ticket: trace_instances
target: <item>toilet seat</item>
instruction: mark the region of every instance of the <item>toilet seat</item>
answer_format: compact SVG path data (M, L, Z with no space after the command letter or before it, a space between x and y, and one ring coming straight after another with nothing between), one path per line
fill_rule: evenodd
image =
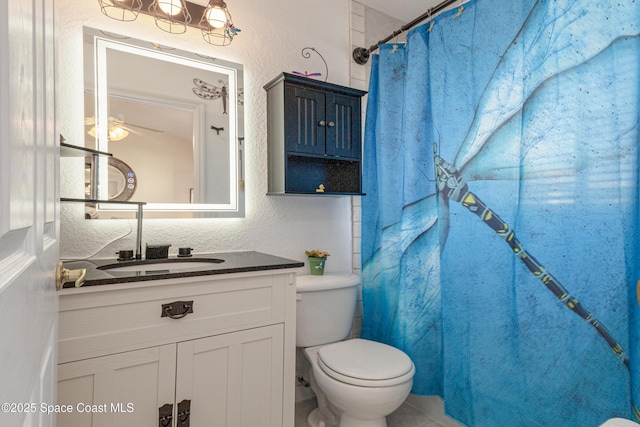
M400 350L382 343L361 339L353 339L324 346L318 350L317 361L323 372L334 379L349 384L364 387L385 387L400 384L412 379L415 369L413 362L405 353Z

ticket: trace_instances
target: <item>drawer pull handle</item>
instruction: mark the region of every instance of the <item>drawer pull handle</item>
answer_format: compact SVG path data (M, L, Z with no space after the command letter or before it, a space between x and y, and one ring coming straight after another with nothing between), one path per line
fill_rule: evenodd
M172 416L173 408L173 404L166 404L159 408L159 427L168 427L172 424L173 414Z
M162 312L161 317L169 317L173 319L180 319L184 317L188 314L193 312L193 301L178 301L162 305Z
M190 413L190 400L185 399L178 404L178 425L181 427L189 427L190 423L189 421Z

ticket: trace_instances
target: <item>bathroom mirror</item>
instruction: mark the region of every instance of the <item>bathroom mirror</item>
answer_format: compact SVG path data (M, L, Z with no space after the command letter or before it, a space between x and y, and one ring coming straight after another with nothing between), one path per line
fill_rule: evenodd
M88 163L87 177L94 176L94 189L88 188L87 192L100 200L113 200L114 195L127 200L146 202L144 217L244 217L243 144L243 74L241 65L85 27L84 36L85 147L113 154L117 162L128 165L127 175L116 176L123 168L117 168L105 157ZM128 218L135 215L134 211L123 211L123 205L103 204L92 206L91 218Z

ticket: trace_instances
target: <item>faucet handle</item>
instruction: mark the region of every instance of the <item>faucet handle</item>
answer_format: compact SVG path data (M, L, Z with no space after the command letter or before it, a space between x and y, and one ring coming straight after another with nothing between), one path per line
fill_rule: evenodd
M192 256L191 252L193 249L194 248L186 247L182 247L178 249L178 256L181 257L190 257Z
M145 258L148 259L164 259L168 258L168 253L170 244L152 244L146 243Z
M134 251L132 250L119 250L119 251L115 253L118 255L118 261L124 261L133 260L134 258Z

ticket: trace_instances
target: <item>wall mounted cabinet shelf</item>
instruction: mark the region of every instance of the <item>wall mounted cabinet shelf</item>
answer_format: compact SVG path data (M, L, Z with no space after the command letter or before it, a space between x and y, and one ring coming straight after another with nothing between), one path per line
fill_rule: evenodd
M91 165L89 178L87 183L90 189L95 189L97 180L97 164L98 158L103 157L107 158L112 157L111 153L96 150L80 146L64 143L64 137L60 134L60 157L81 157L86 159L89 158L85 163L88 161ZM97 195L94 193L92 199L88 200L72 198L67 198L61 197L60 202L85 203L103 203L109 201L95 200ZM141 203L134 203L139 205Z
M132 205L146 205L146 202L126 201L105 200L95 199L66 198L61 197L60 200L61 202L74 203L96 204L103 203L109 204Z
M105 157L108 158L114 156L110 153L96 150L84 147L68 144L61 141L65 139L61 135L60 150L60 157L75 157L90 158L91 172L87 183L90 189L96 188L97 177L94 175L97 173L96 160L101 157ZM94 204L102 203L115 204L136 205L140 208L141 206L146 205L146 202L107 200L102 200L92 197L83 199L77 198L71 198L61 197L59 202Z
M361 137L361 98L367 92L286 73L282 73L263 87L267 92L268 160L268 194L362 195Z

